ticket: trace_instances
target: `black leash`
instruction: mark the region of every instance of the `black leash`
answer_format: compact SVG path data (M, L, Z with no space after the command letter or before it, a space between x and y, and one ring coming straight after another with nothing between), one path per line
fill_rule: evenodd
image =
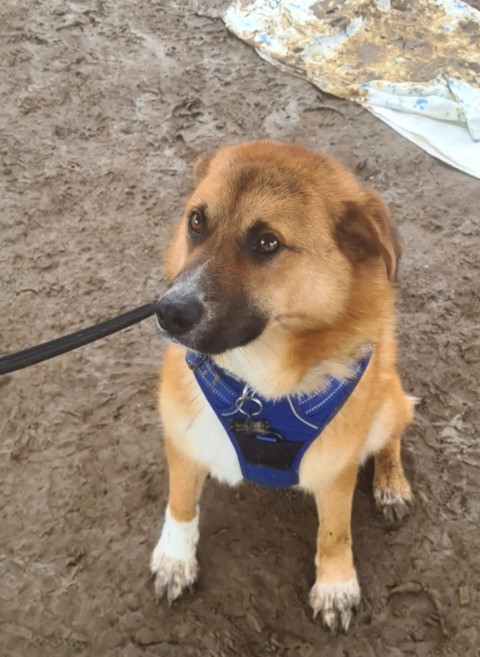
M111 319L67 335L18 352L0 357L0 375L2 375L25 368L62 354L112 334L144 320L155 313L155 303L149 303Z

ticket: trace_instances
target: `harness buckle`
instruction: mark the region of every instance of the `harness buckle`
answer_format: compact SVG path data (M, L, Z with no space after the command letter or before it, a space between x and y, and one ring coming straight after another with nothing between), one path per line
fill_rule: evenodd
M281 433L271 427L268 421L264 420L255 420L251 417L247 416L245 420L232 420L230 423L230 427L234 435L240 434L243 436L256 439L265 442L276 443L285 442L285 440Z
M186 362L190 370L194 373L205 363L208 357L208 356L204 354L195 362L189 362L188 358Z

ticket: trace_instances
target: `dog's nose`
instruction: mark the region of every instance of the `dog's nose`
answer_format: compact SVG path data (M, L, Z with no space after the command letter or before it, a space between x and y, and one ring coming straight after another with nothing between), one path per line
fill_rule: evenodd
M156 314L160 327L169 333L173 337L179 336L192 329L201 318L204 312L203 305L195 298L180 299L170 298L167 296L160 299L156 305Z

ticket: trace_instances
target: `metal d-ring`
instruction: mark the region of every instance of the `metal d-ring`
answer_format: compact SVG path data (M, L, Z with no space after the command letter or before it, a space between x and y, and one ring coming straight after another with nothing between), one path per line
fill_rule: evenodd
M255 417L261 414L263 410L263 406L262 402L258 399L254 397L238 397L235 403L236 410L242 414L248 417ZM252 402L256 404L259 409L254 412L248 412L243 409L243 405L247 402Z
M235 403L236 410L244 415L248 417L255 417L261 414L263 410L263 406L262 402L253 395L251 390L247 383L244 387L241 395L237 399ZM254 412L248 412L243 409L243 406L250 401L257 405L257 410Z
M263 403L258 399L252 395L252 391L248 385L245 385L241 394L235 401L235 410L225 413L221 413L224 417L233 415L238 412L249 418L255 417L259 415L263 412ZM250 401L257 405L257 409L253 412L248 412L243 409L243 407L246 403Z

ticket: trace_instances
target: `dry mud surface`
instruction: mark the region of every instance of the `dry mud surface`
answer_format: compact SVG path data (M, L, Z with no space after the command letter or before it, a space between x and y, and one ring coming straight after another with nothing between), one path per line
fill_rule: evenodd
M159 530L166 491L166 474L155 404L157 371L163 353L151 321L55 360L0 380L0 657L96 657L326 655L330 657L473 656L480 655L479 465L479 227L480 183L432 159L357 106L323 95L304 81L279 73L224 29L218 2L122 0L4 0L0 8L0 55L1 277L0 318L1 352L11 351L95 322L153 298L162 289L162 251L172 222L177 218L191 183L191 167L199 154L219 145L264 136L306 144L335 154L386 197L405 241L399 288L401 368L407 390L421 398L416 419L405 440L405 461L417 502L406 525L387 527L372 506L370 468L361 473L353 516L355 551L364 602L348 636L332 637L311 619L307 593L312 582L316 520L313 502L292 491L277 493L245 485L234 491L209 481L203 503L200 582L196 591L171 608L155 603L147 566Z

